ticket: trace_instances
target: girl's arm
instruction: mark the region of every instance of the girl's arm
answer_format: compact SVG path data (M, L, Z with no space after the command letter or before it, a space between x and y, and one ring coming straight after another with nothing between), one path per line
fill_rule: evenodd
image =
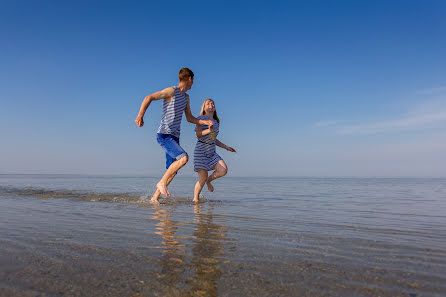
M199 137L204 136L210 133L211 133L212 129L211 131L212 128L210 128L203 130L200 124L197 124L196 127L195 132L196 130L196 136Z
M236 152L236 150L234 148L230 147L229 147L217 139L216 140L216 145L227 150L232 152Z

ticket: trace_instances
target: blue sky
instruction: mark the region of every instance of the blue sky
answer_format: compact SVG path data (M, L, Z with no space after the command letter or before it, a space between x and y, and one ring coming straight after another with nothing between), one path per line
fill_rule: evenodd
M177 83L177 72L182 67L190 67L195 73L195 84L190 92L192 112L197 116L204 98L213 98L222 121L219 140L238 149L238 154L220 151L233 176L409 176L446 177L446 1L228 1L216 3L209 1L153 2L143 1L1 1L0 6L0 173L56 173L161 175L165 156L154 138L161 115L161 105L158 101L149 107L143 129L133 123L144 96ZM195 142L194 126L183 120L181 143L192 156ZM191 162L181 171L181 175L194 175Z

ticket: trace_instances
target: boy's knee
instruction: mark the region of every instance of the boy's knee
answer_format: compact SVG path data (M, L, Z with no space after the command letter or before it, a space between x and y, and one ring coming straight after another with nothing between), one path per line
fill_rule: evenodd
M187 154L185 155L178 160L179 162L180 160L180 164L183 166L188 162L188 158L189 159Z

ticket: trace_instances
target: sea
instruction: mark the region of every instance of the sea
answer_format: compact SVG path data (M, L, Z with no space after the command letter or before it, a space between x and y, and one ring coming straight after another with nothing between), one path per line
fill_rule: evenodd
M446 178L338 178L286 177L239 177L227 176L214 181L215 192L211 193L205 188L198 204L192 202L195 177L177 176L168 188L173 197L160 199L160 206L148 203L159 177L94 175L0 175L0 296L303 296L446 296Z

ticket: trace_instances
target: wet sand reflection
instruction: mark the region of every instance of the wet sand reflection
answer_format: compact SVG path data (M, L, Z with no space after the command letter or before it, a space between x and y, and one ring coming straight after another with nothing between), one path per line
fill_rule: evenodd
M172 219L176 207L169 209L158 206L154 206L155 212L152 218L159 221L156 225L156 234L162 236L163 252L158 262L161 270L158 274L158 281L162 283L166 290L163 294L169 296L218 296L217 280L220 278L222 273L219 265L224 255L225 242L227 239L227 233L228 227L220 225L214 223L213 207L209 205L204 206L200 204L194 206L194 220L191 222L184 222ZM193 234L187 237L187 232L189 224L193 224Z

